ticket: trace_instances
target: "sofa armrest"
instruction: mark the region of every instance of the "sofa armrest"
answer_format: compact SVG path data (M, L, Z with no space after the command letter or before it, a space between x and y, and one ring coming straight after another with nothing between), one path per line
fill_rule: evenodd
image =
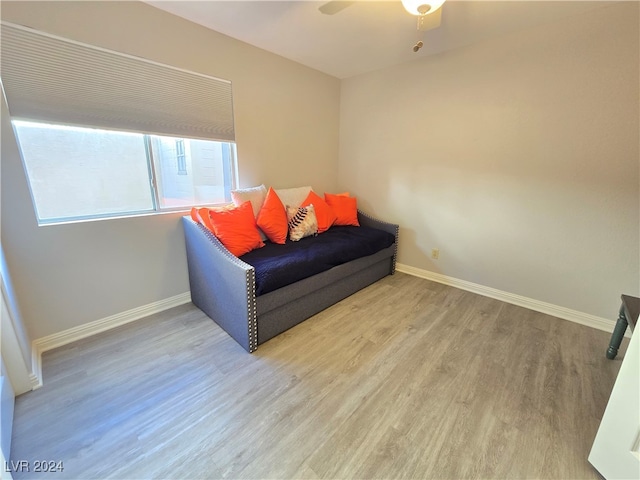
M386 222L375 218L359 210L358 211L358 220L360 225L378 229L385 231L394 235L395 239L394 243L395 247L391 274L395 273L395 270L397 258L398 238L399 230L399 225Z
M217 238L203 226L195 222L187 216L182 218L185 235L185 240L192 302L203 311L250 353L257 348L257 333L255 289L255 269L231 254Z

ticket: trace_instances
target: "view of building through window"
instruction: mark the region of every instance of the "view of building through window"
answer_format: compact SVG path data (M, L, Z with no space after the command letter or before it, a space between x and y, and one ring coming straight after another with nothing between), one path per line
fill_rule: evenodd
M19 121L13 121L40 224L73 220L117 216L202 205L228 202L234 184L235 164L235 145L231 143L170 137Z
M150 136L151 149L153 156L157 179L158 199L161 208L169 208L216 203L222 203L230 200L230 191L232 187L232 159L231 144L227 143L200 140L176 139L168 137Z

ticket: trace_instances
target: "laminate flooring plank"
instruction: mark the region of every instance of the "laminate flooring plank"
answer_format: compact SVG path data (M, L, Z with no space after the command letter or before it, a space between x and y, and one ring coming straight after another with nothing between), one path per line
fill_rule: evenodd
M14 478L396 478L480 479L499 478L599 479L586 460L628 342L624 341L617 360L609 361L604 356L609 334L457 289L398 273L369 286L264 344L250 355L193 305L184 305L43 354L44 387L16 398L12 460L62 460L66 470L52 474L14 472Z

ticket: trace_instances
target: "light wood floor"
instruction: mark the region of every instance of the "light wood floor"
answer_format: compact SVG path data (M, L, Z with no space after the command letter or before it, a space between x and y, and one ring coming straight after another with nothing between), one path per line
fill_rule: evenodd
M613 362L604 357L610 334L397 272L265 344L250 356L192 304L183 306L44 354L44 387L17 398L11 460L48 460L65 462L62 474L41 474L47 478L434 478L442 479L489 478L600 479L586 460L628 342ZM31 478L34 474L14 473L14 478Z

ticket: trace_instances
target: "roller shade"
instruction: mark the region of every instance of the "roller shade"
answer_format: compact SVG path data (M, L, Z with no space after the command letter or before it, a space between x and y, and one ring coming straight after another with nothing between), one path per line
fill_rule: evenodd
M228 141L235 141L231 82L157 63L144 59L84 44L2 21L1 28L1 67L0 74L11 117L54 123L194 138Z

